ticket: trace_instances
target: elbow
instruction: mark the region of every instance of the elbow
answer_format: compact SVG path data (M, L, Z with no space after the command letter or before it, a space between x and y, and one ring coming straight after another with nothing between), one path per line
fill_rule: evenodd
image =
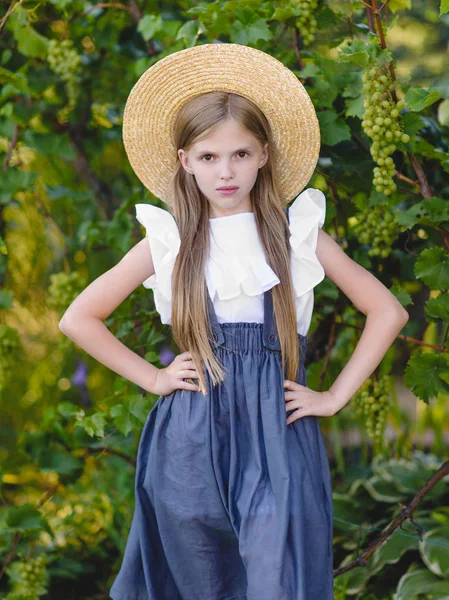
M70 337L70 331L72 331L74 326L74 316L69 313L66 311L61 318L58 323L58 327L61 332L68 337Z

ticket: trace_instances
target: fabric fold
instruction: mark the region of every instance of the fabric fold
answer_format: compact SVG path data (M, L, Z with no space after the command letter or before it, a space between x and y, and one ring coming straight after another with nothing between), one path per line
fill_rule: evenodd
M316 252L318 233L318 229L322 227L325 221L326 205L326 200L322 191L314 188L308 188L297 196L289 208L291 256L291 265L293 282L296 296L299 298L311 290L325 278L325 272L317 257Z

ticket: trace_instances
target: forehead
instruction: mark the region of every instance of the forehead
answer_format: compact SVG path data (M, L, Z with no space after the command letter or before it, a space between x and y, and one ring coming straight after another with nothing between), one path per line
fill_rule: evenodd
M203 135L192 144L192 148L196 151L201 151L213 147L217 149L236 149L242 146L249 148L257 148L257 140L254 135L239 124L234 121L226 121L221 123L208 132Z

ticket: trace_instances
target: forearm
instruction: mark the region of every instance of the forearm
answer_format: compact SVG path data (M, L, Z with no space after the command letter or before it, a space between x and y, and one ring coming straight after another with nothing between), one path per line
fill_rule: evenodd
M72 316L59 324L60 330L86 352L116 373L131 381L148 392L152 392L156 378L159 369L131 350L114 336L100 319L84 316L80 317Z
M337 403L336 412L344 407L361 386L372 374L404 326L408 319L403 317L401 313L395 309L383 310L370 311L367 316L364 329L357 345L349 360L329 389L335 395Z

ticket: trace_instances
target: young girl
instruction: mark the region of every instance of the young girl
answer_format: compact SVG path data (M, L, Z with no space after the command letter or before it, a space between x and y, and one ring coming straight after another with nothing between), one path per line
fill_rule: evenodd
M144 73L129 95L124 114L124 140L130 163L146 187L168 204L168 211L149 204L136 204L137 218L148 234L114 267L95 281L71 304L60 324L61 330L95 358L140 387L159 396L143 428L138 449L134 515L121 568L109 593L114 600L327 600L333 599L332 494L329 465L318 417L329 417L339 411L372 373L409 317L397 300L374 276L350 259L322 229L325 218L325 197L320 190L305 187L315 168L319 151L319 128L313 105L299 80L276 59L260 51L235 44L216 43L195 47L164 57ZM305 357L313 304L313 288L327 275L367 317L365 329L352 357L328 391L318 392L306 387ZM152 290L162 323L171 323L174 339L181 352L167 368L157 369L118 341L102 322L141 283Z

